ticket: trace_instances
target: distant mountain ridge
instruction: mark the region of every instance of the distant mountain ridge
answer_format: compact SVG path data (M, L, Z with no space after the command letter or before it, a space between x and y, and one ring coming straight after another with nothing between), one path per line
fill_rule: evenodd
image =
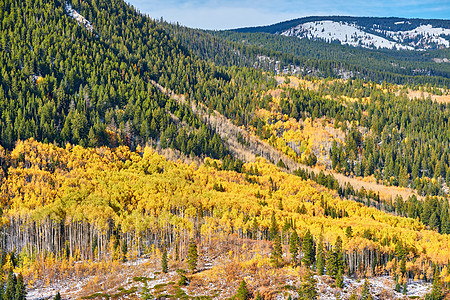
M376 49L382 48L404 50L421 50L442 48L446 48L450 47L450 20L428 19L389 18L363 17L335 16L316 16L300 18L267 26L241 28L233 30L236 32L246 33L259 32L303 38L314 40L321 40L329 43L334 42L352 46Z

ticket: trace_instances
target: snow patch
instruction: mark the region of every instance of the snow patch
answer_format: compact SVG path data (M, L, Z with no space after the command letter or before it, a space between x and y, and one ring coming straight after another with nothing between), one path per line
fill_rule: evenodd
M354 46L359 46L367 48L382 48L406 50L413 50L413 47L400 44L396 42L390 41L385 38L372 34L366 32L362 30L356 25L345 22L323 21L318 21L314 22L309 22L301 24L295 27L282 32L281 35L288 36L295 36L299 38L317 39L329 42L338 41L342 44Z
M67 14L76 20L80 26L83 26L88 30L92 32L93 31L93 27L91 23L85 18L75 10L72 8L70 4L66 2L66 7Z
M426 25L422 25L412 30L406 31L388 31L376 29L376 31L386 35L396 41L402 43L407 43L414 47L431 48L433 44L446 47L450 47L450 41L442 37L442 35L450 35L450 29L439 27L433 27L429 24ZM412 39L416 41L407 41ZM419 39L417 42L417 37Z

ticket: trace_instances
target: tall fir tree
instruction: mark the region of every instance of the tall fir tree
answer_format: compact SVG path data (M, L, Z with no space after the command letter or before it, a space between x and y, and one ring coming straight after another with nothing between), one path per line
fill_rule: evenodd
M271 220L271 224L269 230L269 240L274 241L277 236L279 233L277 221L275 216L275 212L272 212Z
M305 275L303 278L300 288L298 292L300 300L313 300L318 299L318 293L316 284L317 282L312 271L308 268L307 267Z
M161 263L162 271L163 273L167 273L168 271L168 262L167 249L164 247L162 254Z
M277 235L275 238L273 245L273 249L270 257L270 261L273 266L277 268L281 267L283 259L282 256L282 248L280 235Z
M54 300L61 300L61 296L59 291L58 291L54 298Z
M25 300L26 298L26 291L24 282L23 277L21 273L19 273L19 274L17 277L17 283L15 289L15 300Z
M367 279L366 279L364 283L363 288L361 292L361 300L373 300L373 298L371 294L369 289L370 285Z
M317 245L316 264L318 275L322 275L324 274L325 264L325 259L323 241L323 234L321 233L319 237L319 240Z
M294 265L297 265L298 260L299 244L299 238L297 232L294 230L289 239L289 250L291 257L291 259Z
M196 270L198 261L198 258L197 245L194 239L192 238L191 237L188 247L188 263L189 269L191 272L192 273Z
M315 260L315 248L313 238L309 230L307 230L304 236L303 241L302 247L303 255L302 261L306 266L310 267L314 264Z
M239 287L237 291L236 298L234 299L241 300L247 300L251 297L250 296L248 289L247 284L243 279L240 283Z
M6 288L3 297L4 300L10 300L14 299L15 294L16 278L16 277L12 270L11 269L8 273Z

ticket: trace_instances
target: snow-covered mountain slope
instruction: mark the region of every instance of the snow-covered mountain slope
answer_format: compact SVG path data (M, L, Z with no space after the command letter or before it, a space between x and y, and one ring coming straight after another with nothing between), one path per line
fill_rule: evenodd
M301 24L295 27L282 32L281 35L290 36L295 36L299 38L318 39L328 42L338 41L343 44L354 46L359 46L369 48L384 48L404 50L413 50L414 48L410 46L401 44L387 39L364 31L354 24L348 24L343 22L325 21L320 21L316 22L309 22Z
M272 25L267 26L236 29L235 31L242 32L261 32L291 36L316 40L322 40L326 42L338 42L344 45L377 49L385 48L389 49L410 50L421 50L442 48L446 48L450 47L450 20L432 20L420 19L386 18L352 17L338 16L331 16L329 17L307 17L288 21Z

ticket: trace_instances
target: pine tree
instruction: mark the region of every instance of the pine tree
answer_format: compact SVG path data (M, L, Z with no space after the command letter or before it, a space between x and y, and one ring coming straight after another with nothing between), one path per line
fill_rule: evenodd
M440 300L444 299L441 282L440 282L438 269L436 268L434 275L433 284L431 293L427 294L425 298L427 300Z
M127 253L128 249L126 237L124 240L123 238L122 249L122 261L125 262L127 261Z
M61 296L59 291L58 291L54 298L54 300L61 300Z
M276 219L275 214L276 213L272 212L271 220L271 224L269 230L269 240L274 241L278 234L278 227Z
M258 290L256 297L255 296L255 300L262 300L262 298Z
M303 239L303 241L302 250L304 255L302 259L302 261L305 265L309 267L314 263L315 259L315 250L313 238L309 230L307 230Z
M361 292L361 300L372 300L373 298L370 293L369 287L369 283L367 279L366 279L364 283L363 288Z
M168 264L167 249L164 247L162 254L161 262L162 270L163 273L167 273L168 271Z
M404 296L405 295L407 294L407 280L405 280L403 284L402 292Z
M236 299L241 300L246 300L250 298L249 292L245 280L242 280L237 291L236 298Z
M312 271L308 268L307 267L305 276L304 276L302 281L301 286L298 292L299 296L299 299L304 300L309 300L313 299L313 300L318 298L318 293L316 285L317 281L314 278Z
M343 288L344 285L343 278L344 280L343 275L343 271L344 270L340 269L339 270L336 277L336 287L341 288Z
M321 233L319 237L319 241L317 247L316 261L317 271L319 275L323 275L324 274L325 262L324 252L323 241L323 234Z
M10 300L14 299L15 293L16 277L11 269L8 274L5 292L3 296L3 299L6 300Z
M198 257L197 246L194 239L192 237L191 239L188 246L188 262L189 270L193 273L197 267Z
M289 242L289 250L293 264L295 265L297 264L297 260L299 249L299 238L297 232L294 230L290 237Z
M279 235L278 234L275 238L274 244L273 245L273 249L270 257L270 261L273 266L277 268L281 266L282 264L282 252L281 239Z
M17 283L15 289L15 300L25 300L26 298L26 293L25 286L22 274L20 273L17 278Z

